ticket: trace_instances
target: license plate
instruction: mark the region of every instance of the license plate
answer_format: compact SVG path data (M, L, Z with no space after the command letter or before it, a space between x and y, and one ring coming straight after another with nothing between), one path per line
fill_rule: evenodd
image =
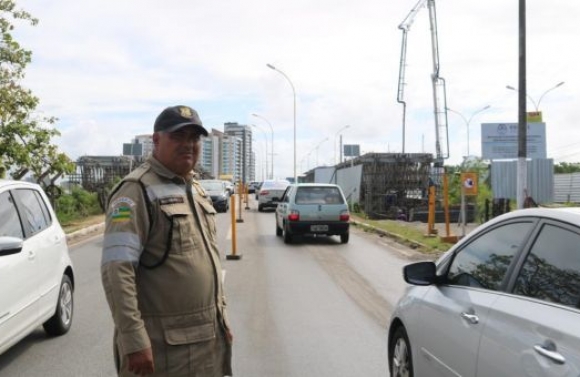
M311 225L310 228L311 231L314 232L323 232L328 231L328 225Z

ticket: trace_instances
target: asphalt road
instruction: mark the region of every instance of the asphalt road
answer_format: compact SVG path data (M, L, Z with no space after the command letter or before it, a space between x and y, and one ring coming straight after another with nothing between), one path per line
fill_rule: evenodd
M250 221L241 226L242 259L238 261L226 261L226 290L230 299L230 311L236 338L234 369L241 376L350 376L385 376L387 369L386 325L393 305L404 289L400 269L408 260L389 250L381 238L354 230L349 244L341 245L338 237L303 238L290 245L284 244L281 237L275 237L274 212L257 213L253 210L246 214Z
M218 242L223 253L223 264L229 313L235 337L233 361L235 376L268 377L387 376L386 327L391 309L405 288L400 268L410 260L387 239L353 229L349 244L341 245L338 237L303 238L290 245L284 244L281 237L275 237L274 212L258 213L252 200L250 208L235 216L236 238L236 253L242 258L238 260L225 259L233 251L230 213L218 215ZM115 376L111 350L112 324L100 282L99 269L102 236L96 235L71 247L71 254L76 269L75 314L71 331L63 337L47 339L41 328L0 356L0 376L18 377L55 376Z

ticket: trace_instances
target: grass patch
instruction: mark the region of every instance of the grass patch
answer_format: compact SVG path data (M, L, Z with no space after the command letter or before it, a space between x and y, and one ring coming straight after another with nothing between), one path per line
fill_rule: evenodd
M377 229L388 236L397 240L397 242L401 243L420 252L431 255L436 255L441 254L450 248L453 244L443 242L439 236L426 236L427 224L423 224L424 228L423 230L413 224L394 220L370 220L354 215L353 219L368 231L376 231ZM364 224L368 225L366 228Z

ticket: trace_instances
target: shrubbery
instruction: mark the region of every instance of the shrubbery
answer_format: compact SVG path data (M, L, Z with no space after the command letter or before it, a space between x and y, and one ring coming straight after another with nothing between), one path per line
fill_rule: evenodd
M101 214L102 210L100 206L97 193L91 193L81 188L74 188L71 193L61 195L56 201L55 209L60 223L65 224L84 218L88 216Z

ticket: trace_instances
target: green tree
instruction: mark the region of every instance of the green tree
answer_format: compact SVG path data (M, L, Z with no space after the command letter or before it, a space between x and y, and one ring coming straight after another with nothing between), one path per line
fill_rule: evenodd
M561 163L554 165L554 172L558 174L565 173L573 173L580 172L580 163L573 163L561 162Z
M463 172L473 172L478 174L478 193L475 198L469 197L466 198L467 202L471 203L475 202L476 208L476 216L480 222L484 222L485 206L486 199L491 200L492 196L489 167L487 163L483 162L480 158L470 158L470 159L463 161L461 165L445 167L449 178L449 200L450 204L459 204L461 201L461 189L460 174Z
M57 216L62 225L85 217L102 213L97 193L91 193L81 188L73 188L71 192L64 194L57 199L55 205Z
M29 13L22 10L17 10L13 0L0 0L0 31L1 35L0 44L0 177L5 177L7 171L15 179L20 179L30 171L38 182L45 177L59 176L64 173L73 173L75 164L63 153L59 153L57 147L50 143L52 137L61 135L52 125L58 120L54 117L36 116L35 112L40 100L28 89L22 86L21 82L25 75L25 68L30 63L32 53L20 46L11 34L14 29L14 21L19 20L28 22L34 26L39 22Z

